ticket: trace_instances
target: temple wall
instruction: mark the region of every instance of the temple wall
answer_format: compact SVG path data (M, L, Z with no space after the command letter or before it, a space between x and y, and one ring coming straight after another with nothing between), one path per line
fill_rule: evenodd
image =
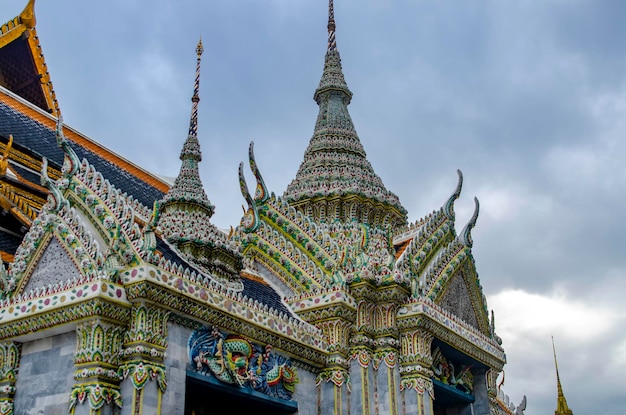
M161 413L170 415L184 415L185 403L185 395L186 373L188 361L187 348L187 342L193 330L176 324L168 323L168 345L166 353L165 365L167 372L167 379L168 387L162 399L162 408Z
M317 388L315 384L317 375L302 368L298 367L297 370L297 374L299 382L296 386L292 399L298 403L298 415L317 415Z
M74 368L74 354L76 346L76 336L74 330L72 332L23 343L19 370L16 383L15 406L15 414L24 415L66 415L68 412L70 391L74 382L73 376Z

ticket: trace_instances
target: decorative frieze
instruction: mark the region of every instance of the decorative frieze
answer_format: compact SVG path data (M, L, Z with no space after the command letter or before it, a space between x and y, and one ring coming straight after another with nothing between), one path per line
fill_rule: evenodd
M290 400L298 382L297 371L291 360L281 355L274 353L270 345L262 346L252 342L242 336L233 334L227 334L214 327L210 328L203 327L194 331L188 340L188 350L190 363L195 370L203 375L212 376L221 382L256 391L271 396Z

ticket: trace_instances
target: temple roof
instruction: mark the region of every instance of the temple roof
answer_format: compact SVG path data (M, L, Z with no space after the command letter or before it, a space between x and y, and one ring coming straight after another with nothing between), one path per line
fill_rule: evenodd
M66 127L66 135L73 143L74 150L80 159L85 158L113 184L122 191L132 196L146 206L151 206L154 201L160 199L167 189L167 185L155 177L128 162L93 142L87 138ZM55 119L48 119L45 124L11 106L0 97L0 136L7 139L9 135L13 135L15 145L29 150L33 156L40 163L41 157L45 157L55 165L59 166L63 164L64 153L57 145L55 134Z
M23 11L17 16L0 27L0 86L4 87L35 105L43 110L56 116L60 113L54 91L41 48L35 27L36 21L34 10L35 0L29 0Z
M293 313L284 305L282 298L262 277L258 277L246 271L240 274L243 287L241 294L250 299L255 300L275 310L290 315ZM166 260L183 267L189 267L189 265L176 250L172 249L167 243L160 238L157 238L157 244L156 249Z
M290 204L323 221L356 219L368 223L383 222L383 217L387 217L386 222L396 226L404 225L406 221L406 211L395 194L386 189L381 179L374 171L357 134L347 107L352 97L343 75L340 56L336 46L333 1L329 0L328 45L322 77L314 95L315 100L320 108L313 135L295 178L288 186L284 195ZM338 207L332 203L338 201L343 205ZM322 206L323 212L316 212ZM372 215L370 211L377 212Z

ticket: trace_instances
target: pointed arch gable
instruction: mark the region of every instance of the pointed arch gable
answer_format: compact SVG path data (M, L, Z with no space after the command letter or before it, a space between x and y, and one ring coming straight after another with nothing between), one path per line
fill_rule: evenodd
M484 334L488 336L490 332L489 325L489 319L486 304L473 259L470 253L463 261L448 280L435 299L435 303L458 317Z

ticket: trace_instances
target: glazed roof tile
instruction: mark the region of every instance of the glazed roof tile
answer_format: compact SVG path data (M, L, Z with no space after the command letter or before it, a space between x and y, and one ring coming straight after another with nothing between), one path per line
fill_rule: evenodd
M10 233L0 230L0 252L5 252L9 254L14 255L22 240L22 238L14 235Z
M0 135L7 137L9 134L13 134L15 144L32 150L33 154L45 157L57 165L62 165L64 155L62 150L57 146L55 131L32 119L0 101ZM72 147L80 159L84 158L108 179L114 186L132 196L146 206L151 206L154 201L163 198L163 192L150 185L101 156L73 142Z
M31 170L26 169L21 166L17 164L11 164L9 168L13 170L22 178L28 181L37 185L41 184L40 183L40 175L31 171Z
M266 305L271 308L289 315L292 314L283 303L280 296L271 286L264 282L253 278L249 278L245 275L241 277L244 288L242 294L259 302Z

